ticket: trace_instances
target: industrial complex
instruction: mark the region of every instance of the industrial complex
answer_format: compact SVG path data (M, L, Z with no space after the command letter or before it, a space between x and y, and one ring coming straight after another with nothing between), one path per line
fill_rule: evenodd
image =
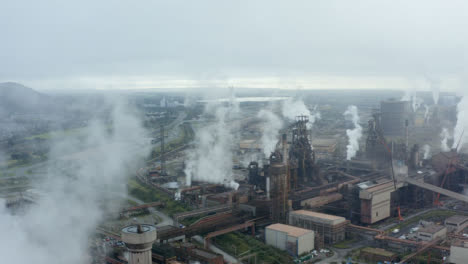
M154 131L151 135L152 152L146 163L134 172L128 183L128 203L120 210L106 216L97 229L91 248L94 263L174 263L343 263L464 263L468 256L468 198L467 194L468 158L464 153L465 146L455 137L441 138L441 128L453 129L457 122L456 113L457 97L447 94L442 101L415 109L412 101L390 99L359 101L342 114L347 102L335 108L328 104L281 98L277 100L240 99L237 105L223 100L215 104L201 100L188 107L176 102L176 96L164 98L161 104L139 104L138 97L132 100L145 114L145 123ZM36 202L24 192L21 197L10 198L7 206L13 210L21 204ZM299 104L307 106L288 118L286 110ZM267 108L278 120L255 113ZM359 132L359 136L352 142L353 132ZM358 108L360 113L348 118ZM271 126L280 119L280 126ZM264 138L271 134L269 144Z

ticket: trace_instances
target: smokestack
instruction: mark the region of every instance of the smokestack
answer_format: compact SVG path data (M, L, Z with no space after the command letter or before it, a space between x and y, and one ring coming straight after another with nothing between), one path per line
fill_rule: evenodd
M406 150L408 153L409 149L409 134L408 132L409 122L407 118L405 121L405 130L406 136L405 134L406 138Z
M287 165L289 157L288 156L287 138L287 134L285 132L282 136L282 142L283 158L283 162L286 166Z
M270 200L270 178L268 175L266 178L266 192L267 200Z

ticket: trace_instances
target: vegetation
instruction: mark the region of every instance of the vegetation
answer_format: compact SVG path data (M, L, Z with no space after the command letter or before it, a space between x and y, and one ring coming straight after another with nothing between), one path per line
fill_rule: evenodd
M207 214L203 214L191 217L184 218L184 219L180 221L183 225L188 226L189 226L194 223L203 218L209 216L208 212Z
M257 259L258 263L293 263L293 258L285 251L280 250L264 243L256 239L251 236L243 234L239 232L235 232L223 235L222 235L215 238L215 243L221 248L230 254L236 257L239 257L243 255L253 254L257 253Z
M186 205L180 202L174 200L174 198L165 193L149 187L145 186L141 184L135 179L131 179L128 183L128 192L133 196L147 203L159 201L163 202L164 206L161 211L171 216L177 213L184 212L190 210Z
M26 140L43 139L61 138L69 136L74 136L83 133L83 128L72 128L74 129L69 129L65 130L55 131L39 134L31 136L25 138Z
M0 179L0 186L10 186L21 185L25 185L29 183L29 182L28 178L24 177L16 177L18 178Z
M127 200L127 204L130 206L137 206L138 204L138 203L132 200L128 199Z
M360 251L364 248L366 247L364 246L362 247L353 249L349 252L346 254L345 258L350 258L354 261L358 261L360 253Z
M357 240L356 238L352 238L352 239L345 240L340 242L333 245L334 248L343 249L347 249L352 247L352 244L357 242Z

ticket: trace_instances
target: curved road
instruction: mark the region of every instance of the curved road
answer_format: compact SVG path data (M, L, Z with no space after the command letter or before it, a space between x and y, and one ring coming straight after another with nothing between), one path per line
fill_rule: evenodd
M149 208L148 208L151 213L157 215L161 221L156 225L157 227L162 226L169 225L173 225L173 219L167 215L159 211L158 211L152 207L151 207ZM118 195L119 197L130 200L138 204L138 205L145 204L145 202L139 199L128 194L125 194L112 192L112 194Z

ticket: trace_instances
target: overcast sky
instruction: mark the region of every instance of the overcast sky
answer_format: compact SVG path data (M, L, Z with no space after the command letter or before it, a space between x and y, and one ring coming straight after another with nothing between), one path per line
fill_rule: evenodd
M185 87L219 85L219 86L301 88L412 88L423 89L427 86L426 78L440 78L444 87L451 88L458 84L457 79L466 72L468 44L468 1L396 0L382 1L320 0L288 1L260 0L211 1L145 0L132 1L106 0L54 1L17 0L1 2L0 7L0 81L16 81L41 89L77 87L108 89L115 88Z

